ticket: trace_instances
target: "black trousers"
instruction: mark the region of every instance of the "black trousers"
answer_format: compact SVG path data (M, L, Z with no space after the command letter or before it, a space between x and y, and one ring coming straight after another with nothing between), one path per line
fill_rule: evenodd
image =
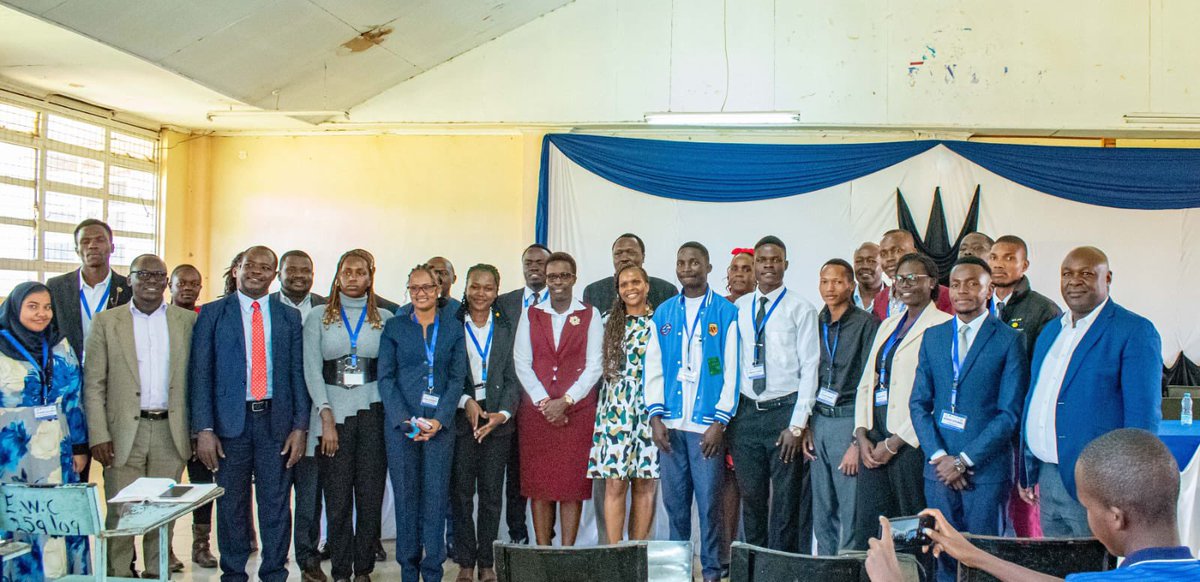
M514 542L527 542L529 538L527 523L527 499L521 495L520 474L519 436L515 423L515 419L510 419L508 424L513 424L513 430L511 434L510 452L506 470L505 495L505 515L510 540Z
M384 414L381 404L376 403L369 408L345 419L344 423L336 425L338 433L338 451L331 457L317 453L319 482L324 494L328 528L328 546L330 553L332 575L334 580L372 573L375 567L374 554L380 540L382 503L387 475L387 457L384 436ZM411 524L398 524L398 527L409 527Z
M459 411L456 420L456 435L451 495L455 538L453 559L463 568L492 568L494 564L492 543L497 539L504 492L504 476L511 452L514 432L507 425L505 434L492 433L480 443L474 439L472 428L464 412ZM475 518L475 498L478 494L478 519Z
M788 552L811 553L812 527L812 504L808 464L799 453L791 463L783 463L776 444L782 431L789 427L794 401L790 399L773 408L760 411L752 400L741 396L737 413L729 428L730 447L742 500L742 517L746 543Z
M199 459L194 456L187 461L187 469L189 481L196 484L203 484L214 483L214 474ZM213 502L209 502L194 510L192 515L194 524L211 526L212 522Z
M859 546L854 550L866 550L866 539L877 536L879 529L878 518L882 515L890 518L914 515L926 508L923 471L925 462L922 449L905 445L889 463L876 469L868 469L860 463L857 479L855 534L853 538Z

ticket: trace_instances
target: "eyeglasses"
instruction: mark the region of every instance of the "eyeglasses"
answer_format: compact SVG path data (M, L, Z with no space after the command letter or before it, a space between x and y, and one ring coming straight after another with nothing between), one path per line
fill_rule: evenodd
M439 288L438 286L431 284L425 285L411 285L406 288L411 296L434 294Z
M898 275L895 279L895 284L898 286L904 286L913 285L926 278L930 278L932 276L925 274L908 274L906 275Z
M554 273L546 275L546 280L549 282L569 282L576 276L572 273Z
M166 280L167 274L165 271L134 270L129 273L139 279L149 281L157 281Z

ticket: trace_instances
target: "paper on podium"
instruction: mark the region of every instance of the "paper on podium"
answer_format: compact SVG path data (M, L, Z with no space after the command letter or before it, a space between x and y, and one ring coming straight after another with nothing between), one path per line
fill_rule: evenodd
M108 502L113 503L145 502L166 503L190 503L200 499L215 489L216 484L199 484L179 485L174 480L167 478L150 478L144 477L138 479L123 489Z

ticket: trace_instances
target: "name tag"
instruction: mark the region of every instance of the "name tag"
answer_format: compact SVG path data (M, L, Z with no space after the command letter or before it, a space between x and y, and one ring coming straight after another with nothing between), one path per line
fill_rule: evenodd
M474 399L478 402L483 402L486 397L486 386L481 384L475 387L474 392Z
M752 380L762 379L765 378L765 366L762 364L752 364L747 368L748 373L748 377Z
M685 367L680 369L677 375L677 380L682 383L694 383L698 381L698 375L695 370L690 370Z
M45 406L38 406L34 408L35 419L40 420L51 420L57 418L57 410L55 405L47 405Z
M954 413L943 409L939 419L939 426L958 432L964 431L967 420L967 416Z
M888 390L884 389L880 389L875 391L875 406L886 406L888 403Z
M421 398L421 406L425 407L436 408L438 405L440 398L436 395L428 393L424 393Z
M361 372L355 372L345 371L343 374L343 384L348 387L353 386L359 386L365 383L365 375Z
M836 403L839 396L837 392L829 388L821 388L818 393L817 397L817 401L828 406L832 407L836 406Z

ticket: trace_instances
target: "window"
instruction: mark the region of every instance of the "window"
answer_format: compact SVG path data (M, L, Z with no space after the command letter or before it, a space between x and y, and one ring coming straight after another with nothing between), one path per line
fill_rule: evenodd
M104 220L113 228L115 248L111 263L120 270L139 254L156 252L158 246L159 224L157 138L155 133L102 119L96 119L0 92L0 298L21 281L46 279L75 269L78 265L72 233L77 223L89 217Z

